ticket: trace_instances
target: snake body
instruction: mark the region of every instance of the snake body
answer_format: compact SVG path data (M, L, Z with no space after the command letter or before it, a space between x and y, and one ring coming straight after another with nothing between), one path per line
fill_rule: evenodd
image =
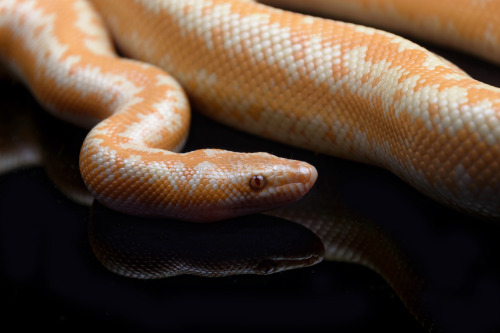
M181 154L177 153L183 146L189 127L189 107L185 94L176 81L158 68L141 63L117 58L102 21L87 1L28 1L1 1L0 39L3 62L28 85L42 105L59 117L80 126L92 128L82 147L80 169L83 178L92 194L107 206L126 213L144 216L174 217L192 221L211 221L273 208L299 199L313 186L317 171L307 163L280 158L264 153L245 154L209 149Z
M435 1L431 0L411 1L377 0L328 0L265 0L265 3L290 9L337 17L366 25L373 26L411 36L416 39L431 41L436 44L454 48L463 52L469 53L494 63L500 64L500 4L498 0L447 0Z
M263 153L237 154L213 149L179 154L188 132L188 103L180 85L197 109L228 125L289 144L386 168L422 192L442 203L469 213L497 219L500 213L500 90L475 80L453 65L421 47L400 37L375 29L287 12L247 0L121 1L91 0L106 22L121 52L133 58L159 66L175 77L181 85L156 67L116 57L101 20L85 0L66 1L2 0L0 4L0 41L2 62L28 85L41 103L60 118L92 129L82 147L80 165L82 176L93 195L106 206L136 215L167 216L196 221L208 221L276 207L301 198L316 180L315 168L305 163L286 160Z

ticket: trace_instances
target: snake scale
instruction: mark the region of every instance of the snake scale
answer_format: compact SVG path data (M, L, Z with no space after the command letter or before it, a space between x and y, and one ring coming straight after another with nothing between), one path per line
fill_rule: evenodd
M0 0L0 58L5 67L28 86L41 104L51 113L69 122L91 129L81 149L80 172L91 193L106 206L132 215L165 216L194 221L210 221L278 207L301 198L310 190L317 178L316 169L307 163L280 158L264 153L243 154L211 149L180 153L189 130L189 103L216 120L245 131L314 151L375 165L389 170L425 194L444 204L465 212L490 218L499 218L500 211L500 90L472 79L460 69L423 48L396 35L371 28L288 12L247 0L146 0L68 0L62 1ZM454 33L454 39L485 37L486 47L463 42L497 62L500 43L498 17L474 30L462 21L441 23L439 16L432 16L433 26L445 26ZM471 1L463 2L461 9L478 8L484 12L499 13L499 1ZM404 10L373 0L370 5L361 1L349 11L372 10L377 3L395 15ZM137 60L117 58L112 40L123 54ZM430 6L421 6L424 13Z

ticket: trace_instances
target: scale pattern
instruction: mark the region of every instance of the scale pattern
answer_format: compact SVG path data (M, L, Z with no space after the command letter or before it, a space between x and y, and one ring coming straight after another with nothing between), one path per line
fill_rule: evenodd
M472 54L500 65L500 10L500 0L444 0L436 1L432 0L410 1L380 0L271 0L264 0L265 3L276 6L283 6L296 10L303 10L324 15L329 15L404 34L423 40L430 41Z
M175 76L201 111L222 122L256 134L316 151L385 167L431 197L459 209L483 215L498 217L500 213L500 118L500 90L472 79L454 66L415 44L389 33L360 26L305 16L271 8L248 1L127 1L119 8L114 8L113 1L95 0L97 7L107 20L120 47L125 53L141 60L157 64Z
M249 1L209 0L136 1L91 0L105 19L120 50L128 56L159 66L175 77L199 110L228 125L276 140L319 152L385 167L435 200L467 212L497 219L500 215L500 90L472 79L454 66L415 44L393 34L365 27L286 12ZM68 121L91 127L102 120L89 134L82 149L80 167L84 179L94 195L107 206L130 213L156 216L175 212L175 217L193 220L212 220L235 215L234 209L221 204L239 202L236 215L271 208L301 198L316 180L316 171L308 164L280 159L267 154L241 155L215 150L178 154L156 149L180 150L185 139L188 123L186 98L173 79L155 67L115 57L100 19L92 14L84 1L2 1L0 29L4 63L30 85L42 104ZM268 184L263 191L251 187L253 176L264 176ZM27 16L34 17L35 26L21 37ZM44 49L36 43L46 34L50 46ZM66 14L60 14L63 4L71 7ZM23 6L30 8L15 16Z

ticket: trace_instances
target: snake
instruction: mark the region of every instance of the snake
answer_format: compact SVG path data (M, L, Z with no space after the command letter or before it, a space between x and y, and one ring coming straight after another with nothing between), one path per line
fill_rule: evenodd
M285 11L249 0L121 0L50 0L0 0L0 61L9 73L26 84L43 108L59 118L90 130L81 148L79 170L91 194L104 206L132 215L175 218L189 221L206 222L273 209L301 199L308 193L318 178L317 170L310 164L264 153L240 153L209 149L181 153L189 131L190 106L229 126L287 144L387 169L426 195L443 204L472 215L495 219L500 216L500 90L472 78L452 63L399 36L377 29ZM465 24L465 30L455 29L462 21L442 23L440 16L431 16L435 26L445 26L456 35L476 40L477 33L484 37L486 48L474 48L497 59L499 55L491 50L499 46L498 18L491 19L470 33L472 26ZM476 7L491 13L497 12L500 4L494 1L461 1L461 9ZM369 10L374 7L360 1L351 11ZM380 1L390 12L399 14L397 6Z

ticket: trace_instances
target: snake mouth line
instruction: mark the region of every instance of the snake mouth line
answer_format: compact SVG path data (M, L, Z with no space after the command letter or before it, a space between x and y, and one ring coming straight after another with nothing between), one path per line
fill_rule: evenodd
M270 200L268 203L260 201L260 202L253 201L245 203L238 207L233 208L236 210L241 210L241 212L264 212L269 211L280 208L285 207L303 199L308 196L311 191L314 187L314 183L311 187L305 188L298 194L296 193L288 194L279 194L279 200Z
M307 195L309 191L298 196L291 198L282 198L278 201L261 202L250 201L236 206L228 207L212 207L208 209L211 216L215 216L218 218L210 220L224 219L252 214L256 214L268 212L277 209L285 207L294 203L302 199Z
M262 274L271 274L291 269L292 268L297 268L309 266L316 264L322 261L324 256L324 246L322 242L318 240L318 241L314 243L312 247L309 249L310 253L302 255L303 256L298 255L294 257L277 257L267 258L260 261L257 265L256 270Z

